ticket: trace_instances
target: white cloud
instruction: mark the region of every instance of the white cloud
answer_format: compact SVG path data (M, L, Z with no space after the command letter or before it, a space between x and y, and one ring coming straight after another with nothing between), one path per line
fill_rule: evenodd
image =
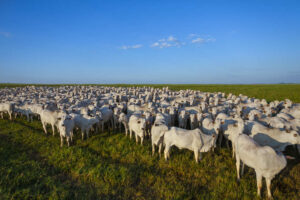
M168 39L168 41L178 41L175 37L171 36L169 36Z
M191 39L191 43L203 43L214 42L217 40L209 35L201 35L201 36L198 34L189 34L189 38Z
M192 33L191 34L190 33L188 37L190 37L188 38L200 36L197 34Z
M192 40L192 43L202 43L206 41L202 38L198 37L198 38Z
M0 32L0 35L8 38L9 37L11 37L11 33L7 32Z
M141 48L143 46L140 44L136 44L138 45L134 45L130 47L136 49L137 48Z
M151 47L159 47L160 46L159 42L156 42L152 44Z
M171 35L165 38L160 39L150 45L150 47L155 48L162 48L179 47L190 44L200 44L205 43L214 42L217 40L209 35L202 35L191 33L193 34L190 34L182 41ZM125 50L131 49L135 49L143 47L143 45L141 44L137 44L133 45L125 45L118 48Z
M169 36L168 38L159 39L159 40L151 45L149 46L152 47L164 48L175 47L179 47L183 45L185 45L185 43L183 43L173 36Z
M209 38L205 41L210 42L215 42L217 40L214 38Z
M140 48L144 45L138 44L134 45L126 45L128 46L124 45L119 48L125 50L130 49L135 49Z

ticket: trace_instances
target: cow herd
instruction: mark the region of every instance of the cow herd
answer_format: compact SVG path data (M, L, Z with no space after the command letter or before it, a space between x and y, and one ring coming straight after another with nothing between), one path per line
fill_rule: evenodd
M3 113L8 113L10 119L20 116L26 116L28 122L36 118L41 121L44 131L47 135L47 124L51 125L53 136L57 128L60 135L62 147L65 139L69 147L72 142L74 130L80 130L82 140L89 137L91 132L103 132L106 127L110 130L124 129L126 136L135 137L136 142L143 144L144 140L151 139L153 155L158 147L159 156L163 150L165 160L170 159L170 149L174 146L180 149L188 149L193 151L196 162L202 159L202 153L221 147L224 142L229 148L229 141L232 145L232 156L236 158L237 177L240 178L240 168L242 164L241 175L244 170L244 164L255 169L257 182L257 193L260 197L262 185L262 178L266 178L268 197L272 197L270 187L271 181L287 164L287 158L293 158L282 153L288 145L293 145L300 152L300 104L296 104L287 99L283 101L269 101L251 98L241 94L237 95L221 93L212 93L190 90L171 91L166 87L161 89L149 87L131 87L75 86L47 87L28 86L26 87L6 88L0 89L0 114L3 119Z

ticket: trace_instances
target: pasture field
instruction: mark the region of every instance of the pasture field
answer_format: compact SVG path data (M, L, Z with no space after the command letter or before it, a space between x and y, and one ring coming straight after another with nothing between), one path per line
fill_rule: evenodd
M110 133L94 133L89 139L82 141L80 134L75 134L74 144L69 148L65 146L61 148L59 136L44 135L40 121L27 122L24 118L18 118L13 121L5 119L0 119L0 199L256 199L256 184L255 171L247 167L239 185L236 180L235 160L231 156L231 151L225 147L217 148L215 152L204 153L202 161L198 164L194 161L193 153L190 151L173 148L171 152L171 159L167 162L156 154L152 158L150 141L146 140L143 146L137 144L122 132ZM288 154L297 158L288 162L288 167L281 172L272 182L272 191L275 199L299 199L300 193L300 156L292 147L288 149ZM263 191L263 198L266 198L266 188L264 184Z
M147 85L139 84L141 85L127 84L113 84L109 85L104 83L105 86L125 87L140 86L138 87L145 86L149 86L153 87L160 88L168 86L171 90L181 90L186 89L199 90L205 92L224 92L227 94L232 93L236 95L243 94L252 97L263 99L263 98L269 101L279 100L283 100L287 98L295 102L300 103L300 84L266 84L244 85L235 85L213 84L155 84ZM0 84L0 88L7 87L23 87L29 84L6 84L2 83L4 84ZM61 86L61 84L51 85L47 85L33 84L39 86ZM91 85L98 85L96 84L88 84Z
M27 122L24 117L18 118L13 121L9 121L6 114L5 119L0 119L0 199L181 199L257 199L255 171L247 166L239 184L236 180L235 160L231 156L231 149L226 148L224 144L213 152L204 153L201 161L197 164L194 159L193 152L186 150L180 150L174 147L171 151L171 159L167 161L157 155L151 157L151 147L149 139L145 141L143 146L125 136L124 131L97 133L92 133L90 138L82 141L80 134L75 132L74 144L70 147L60 147L60 139L57 132L55 136L43 134L41 122L36 119L32 122ZM202 91L221 91L252 96L269 100L289 98L294 101L300 102L300 85L241 85L169 85L170 89L198 89ZM288 147L285 153L296 158L295 160L288 160L288 165L272 182L272 192L274 199L300 199L300 156L293 147ZM263 181L262 200L267 197L265 181ZM153 85L160 88L166 85ZM2 83L1 87L7 86ZM49 126L48 131L52 133Z

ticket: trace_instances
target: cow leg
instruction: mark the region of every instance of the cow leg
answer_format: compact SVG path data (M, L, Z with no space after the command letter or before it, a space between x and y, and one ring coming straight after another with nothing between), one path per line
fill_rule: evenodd
M240 179L240 159L238 155L236 155L236 162L237 174L237 178L239 182Z
M63 147L63 136L60 136L61 142L61 147Z
M169 148L171 148L167 145L165 146L164 155L166 161L167 161L169 156Z
M154 156L155 152L155 145L152 141L152 156Z
M161 157L162 145L163 145L161 141L159 145L159 157Z
M71 142L73 142L73 136L74 134L72 129L71 134L71 138L70 136Z
M128 134L128 129L127 125L125 125L125 129L126 137ZM300 150L299 149L299 151L300 151Z
M42 124L45 134L47 134L47 132L46 125L43 121Z
M69 148L70 145L70 137L67 137L67 142Z
M194 153L195 159L197 164L198 163L198 159L199 155L198 156L199 152L198 149L196 149L195 148Z
M82 132L82 140L84 140L84 134L85 130L80 131Z
M144 137L141 137L141 146L143 143Z
M272 199L271 188L271 180L273 179L267 178L266 177L266 182L267 188L268 198Z
M244 172L245 165L243 161L242 163L241 176L243 176Z
M8 112L9 116L9 119L12 120L12 113L10 112Z
M93 125L95 126L95 133L98 133L98 125L97 124Z
M54 125L50 125L52 126L53 136L55 136L55 129Z
M232 145L232 158L234 158L235 154L235 145ZM232 142L232 144L233 144L233 143Z
M90 128L86 129L87 140L89 137L89 133L90 129L88 129Z
M136 145L138 142L138 136L139 135L135 134L136 141Z
M130 140L132 137L132 129L129 129L130 133Z
M257 172L256 172L257 186L257 194L260 198L261 194L262 182L262 175Z

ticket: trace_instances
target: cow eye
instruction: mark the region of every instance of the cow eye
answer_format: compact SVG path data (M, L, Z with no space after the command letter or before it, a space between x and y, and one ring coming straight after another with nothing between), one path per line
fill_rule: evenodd
M299 135L295 134L294 133L294 137L297 137Z
M142 121L138 121L138 124L142 123L140 122Z

